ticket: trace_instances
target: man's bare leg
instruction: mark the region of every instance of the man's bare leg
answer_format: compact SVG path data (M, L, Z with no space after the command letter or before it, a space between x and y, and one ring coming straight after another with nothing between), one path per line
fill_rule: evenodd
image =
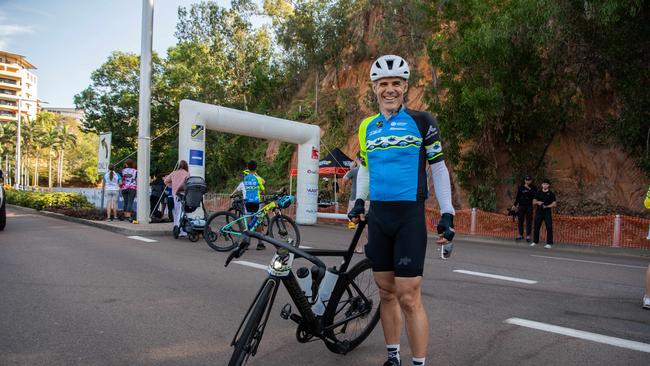
M429 328L428 318L421 300L421 288L422 277L395 277L396 293L401 309L404 314L409 344L413 357L422 358L426 358L428 340Z
M400 343L400 337L402 322L401 315L401 311L398 299L396 295L396 290L394 272L374 272L374 278L379 288L381 300L380 311L381 321L384 334L384 338L387 345Z

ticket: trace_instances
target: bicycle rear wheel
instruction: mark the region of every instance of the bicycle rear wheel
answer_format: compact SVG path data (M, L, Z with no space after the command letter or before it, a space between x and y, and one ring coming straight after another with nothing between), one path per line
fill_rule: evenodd
M323 322L327 335L341 342L347 342L346 352L351 351L363 342L372 331L380 318L379 309L380 300L379 290L374 281L370 260L364 259L355 265L347 274L347 278L344 283L337 286L329 301L328 306L324 314ZM335 353L341 353L341 349L326 341L325 343L329 350Z
M231 213L226 211L222 211L212 214L208 219L204 231L204 238L207 244L213 249L220 252L232 250L238 245L241 237L241 233L245 231L244 226L242 221L232 222L237 220L237 217Z
M254 306L242 331L239 338L234 341L234 351L228 364L230 366L237 366L246 365L250 357L255 355L263 334L264 327L266 322L262 322L265 313L269 312L272 305L272 296L277 284L274 280L267 280L259 295L256 299L257 301Z
M297 225L290 217L280 214L272 218L269 225L268 235L276 239L289 243L295 247L299 247L300 243L300 233Z

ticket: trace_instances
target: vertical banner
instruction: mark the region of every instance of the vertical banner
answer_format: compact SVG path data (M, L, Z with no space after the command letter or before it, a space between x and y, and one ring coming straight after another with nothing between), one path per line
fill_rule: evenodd
M97 169L99 174L103 174L107 172L110 164L111 152L111 143L112 135L111 131L106 133L100 133L99 137L98 158L98 164Z

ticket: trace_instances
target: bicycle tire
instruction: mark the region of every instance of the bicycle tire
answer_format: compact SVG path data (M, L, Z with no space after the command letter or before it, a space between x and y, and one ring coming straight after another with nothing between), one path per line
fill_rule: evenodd
M325 328L343 320L347 317L365 314L354 318L334 328L327 330L327 335L341 342L347 341L348 345L344 352L349 352L361 344L369 335L378 323L380 317L379 308L379 290L375 284L370 260L366 258L354 265L347 274L346 282L341 286L337 286L331 296L323 318L323 324ZM327 348L334 353L342 353L341 349L326 341ZM360 296L360 292L366 297L367 301Z
M234 343L235 349L227 366L238 366L245 365L249 357L253 355L256 350L262 335L260 327L260 323L267 310L267 306L271 306L270 301L275 284L273 280L268 280L259 295L256 302L239 338ZM252 343L257 340L256 344Z
M268 235L272 237L286 242L290 242L295 248L299 247L300 243L300 234L299 229L296 223L289 217L283 214L273 216L269 224ZM292 235L289 230L294 230Z
M197 242L199 239L199 233L197 232L192 232L188 233L188 238L190 242Z
M227 211L221 211L210 215L205 226L203 235L205 240L209 247L216 251L221 252L229 251L238 246L240 236L235 234L221 233L221 228L238 219L233 214ZM242 220L237 222L237 223L230 227L229 231L234 232L243 232L245 231Z

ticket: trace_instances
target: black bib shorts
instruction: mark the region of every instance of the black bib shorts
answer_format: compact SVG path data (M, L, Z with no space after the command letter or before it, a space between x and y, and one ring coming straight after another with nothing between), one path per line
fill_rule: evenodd
M422 276L426 251L427 237L424 202L420 201L371 201L368 216L368 243L365 247L366 256L371 260L374 272L394 271L396 277L413 277Z

